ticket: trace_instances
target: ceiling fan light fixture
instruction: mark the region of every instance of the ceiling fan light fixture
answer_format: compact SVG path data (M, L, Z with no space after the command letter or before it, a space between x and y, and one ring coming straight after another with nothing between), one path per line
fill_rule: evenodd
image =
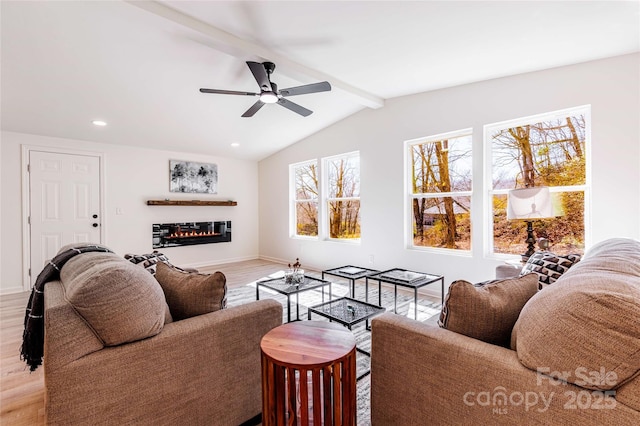
M262 92L259 99L264 103L270 104L277 103L279 99L276 93L272 92Z
M260 92L248 92L214 89L200 88L200 93L225 94L230 95L253 96L258 96L259 99L246 111L240 117L253 117L255 113L267 104L277 104L304 117L308 116L314 112L307 109L287 99L288 96L293 96L321 92L330 91L331 87L330 83L326 81L288 88L279 90L277 84L270 81L269 77L275 68L274 64L270 62L259 63L257 62L247 61L246 63L254 77L260 88Z

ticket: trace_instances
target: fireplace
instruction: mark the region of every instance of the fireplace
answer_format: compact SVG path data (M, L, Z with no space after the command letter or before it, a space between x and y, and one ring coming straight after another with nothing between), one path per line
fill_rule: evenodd
M189 245L205 244L227 242L231 242L231 221L215 221L213 222L191 222L179 223L153 224L153 248L162 248Z

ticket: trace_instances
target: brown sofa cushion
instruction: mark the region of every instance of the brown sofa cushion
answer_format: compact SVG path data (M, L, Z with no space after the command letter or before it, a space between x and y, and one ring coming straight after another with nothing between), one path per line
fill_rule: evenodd
M164 291L171 314L175 321L219 310L226 308L226 278L223 273L219 272L212 274L191 273L182 271L160 262L157 267L156 278Z
M615 392L616 401L631 408L636 411L640 412L640 376L636 376L635 378L629 381L616 390Z
M538 278L537 274L529 274L522 277L491 281L480 285L475 285L463 280L456 281L451 284L438 323L442 327L452 331L490 343L506 346L509 342L512 329L522 308L529 299L537 292Z
M557 255L547 251L538 251L531 256L520 272L520 277L533 272L537 274L539 278L539 290L553 283L563 274L576 263L580 260L581 256L579 254Z
M566 381L590 389L607 390L614 389L628 381L640 372L640 242L631 240L615 239L598 244L577 264L554 284L530 299L523 309L513 331L512 345L517 351L519 359L525 367L558 376L552 372L562 372ZM587 380L592 374L595 380Z
M67 300L84 319L104 345L112 346L135 341L156 335L162 330L164 324L166 305L162 290L154 278L145 270L130 263L113 253L90 252L78 255L68 261L61 270L60 279L63 283Z

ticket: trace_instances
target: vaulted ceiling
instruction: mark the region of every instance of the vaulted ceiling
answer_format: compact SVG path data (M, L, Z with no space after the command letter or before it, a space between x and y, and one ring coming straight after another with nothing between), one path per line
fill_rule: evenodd
M383 108L386 99L447 87L640 51L640 3L636 1L259 1L249 2L229 1L1 1L1 130L124 145L141 146L255 160L259 160L365 108ZM199 93L199 87L252 92L260 91L245 61L267 61L277 64L271 80L283 88L329 80L332 91L297 96L291 100L315 112L304 118L278 105L267 105L249 119L240 116L256 101L254 97ZM108 126L96 127L91 122L97 119L106 121Z

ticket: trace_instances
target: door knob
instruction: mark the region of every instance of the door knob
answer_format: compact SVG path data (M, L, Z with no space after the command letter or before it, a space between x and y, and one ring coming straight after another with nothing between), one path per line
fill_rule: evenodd
M99 226L98 223L93 223L92 225L94 228Z
M98 215L97 214L93 214L92 216L94 219L98 218Z

